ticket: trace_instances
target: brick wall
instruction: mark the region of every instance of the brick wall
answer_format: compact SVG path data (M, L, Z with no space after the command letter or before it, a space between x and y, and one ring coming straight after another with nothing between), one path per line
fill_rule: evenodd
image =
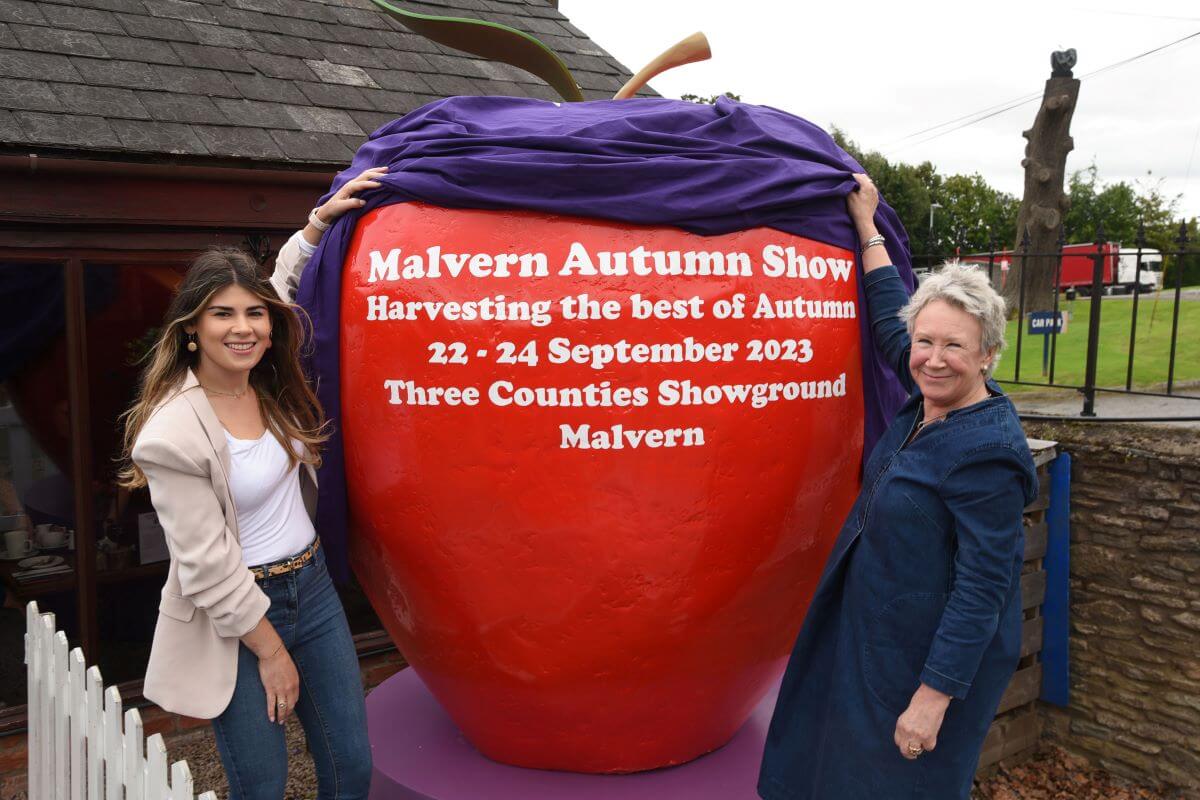
M27 786L27 760L26 737L23 733L0 738L0 800L25 797ZM166 743L168 756L171 752L172 743L208 727L210 721L187 717L167 712L153 705L139 707L146 737L161 732ZM398 651L394 650L360 658L360 669L365 688L369 690L407 665Z
M1200 432L1178 427L1038 423L1024 426L1031 437L1055 440L1072 458L1070 575L1071 641L1071 696L1068 710L1043 705L1045 737L1117 774L1176 787L1200 790Z

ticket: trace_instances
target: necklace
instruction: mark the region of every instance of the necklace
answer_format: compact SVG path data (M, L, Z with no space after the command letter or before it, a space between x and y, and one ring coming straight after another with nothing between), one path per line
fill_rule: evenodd
M235 399L240 399L245 396L250 389L250 386L240 392L225 392L212 389L201 385L206 394L229 397Z
M914 433L914 437L918 434L928 425L944 419L947 415L948 412L931 418L927 420L923 420L917 424Z

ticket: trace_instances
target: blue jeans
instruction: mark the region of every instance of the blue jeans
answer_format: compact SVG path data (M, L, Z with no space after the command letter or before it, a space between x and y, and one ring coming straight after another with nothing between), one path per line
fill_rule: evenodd
M300 690L295 712L303 728L316 767L319 800L356 800L367 797L372 771L371 753L367 735L364 694L356 655L345 614L326 569L324 549L319 547L315 558L304 566L287 574L260 580L259 585L272 601L266 616L282 639L299 672ZM288 765L283 726L270 722L267 716L265 691L259 676L257 657L243 644L239 645L237 683L229 705L212 723L230 789L230 800L281 800L284 796Z

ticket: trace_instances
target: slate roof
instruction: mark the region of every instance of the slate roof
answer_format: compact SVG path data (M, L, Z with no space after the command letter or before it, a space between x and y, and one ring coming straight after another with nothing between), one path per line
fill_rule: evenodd
M368 134L384 123L434 99L459 94L514 95L556 100L559 96L542 81L509 65L477 59L414 34L363 0L0 0L0 152L89 153L111 157L200 162L245 160L297 166L344 164ZM537 37L567 62L588 99L610 98L631 73L566 19L548 0L429 0L399 3L405 10L502 22Z

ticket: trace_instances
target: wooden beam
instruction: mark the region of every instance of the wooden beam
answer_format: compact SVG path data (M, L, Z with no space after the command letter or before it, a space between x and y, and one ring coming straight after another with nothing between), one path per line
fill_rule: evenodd
M95 507L92 484L91 426L85 328L86 316L83 264L79 258L71 258L65 264L65 305L67 349L67 375L71 436L71 468L75 510L76 594L80 631L80 641L87 663L96 663L98 658L98 621L96 597L96 564Z
M329 187L334 173L188 167L166 164L137 164L41 159L35 161L11 156L0 158L0 172L5 189L0 195L0 222L24 226L40 223L104 226L131 224L263 230L300 227L316 199Z
M1026 668L1017 671L1001 699L997 712L1001 714L1009 710L1025 704L1034 702L1039 696L1041 684L1042 667L1039 662Z

